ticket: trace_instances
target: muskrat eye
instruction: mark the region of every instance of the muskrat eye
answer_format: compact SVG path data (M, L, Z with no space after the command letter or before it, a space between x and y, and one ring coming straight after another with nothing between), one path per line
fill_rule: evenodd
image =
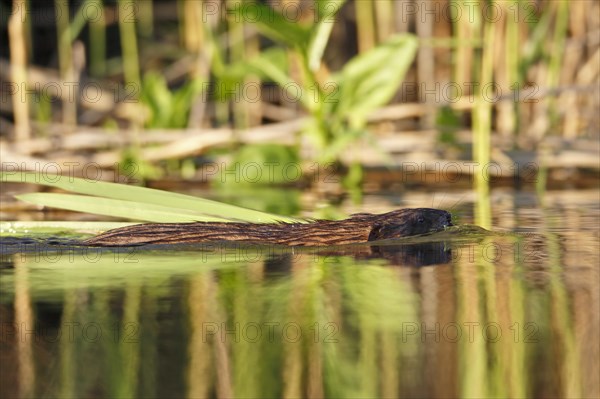
M424 217L421 216L417 218L417 222L419 223L423 223L425 221Z

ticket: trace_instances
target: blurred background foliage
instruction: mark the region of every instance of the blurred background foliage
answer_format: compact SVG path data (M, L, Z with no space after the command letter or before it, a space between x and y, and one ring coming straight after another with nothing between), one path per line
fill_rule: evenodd
M148 173L140 178L157 178L167 172L193 179L202 159L224 156L247 157L238 153L247 142L267 142L288 148L276 154L290 153L288 163L299 159L339 164L353 182L360 182L362 165L393 166L405 157L382 143L381 137L393 137L397 147L402 145L405 131L437 130L427 149L435 159L473 160L483 165L493 161L492 148L501 149L509 159L515 150L537 153L548 136L564 140L598 138L598 111L599 43L594 33L600 29L598 2L457 0L298 1L192 0L44 1L16 0L1 5L3 31L2 40L2 140L11 145L7 160L27 162L42 159L63 162L68 159L101 160L100 166L110 168L117 162L139 162ZM176 151L160 150L181 140L177 133L202 137L203 142ZM260 127L275 126L281 134L264 138ZM91 142L79 134L92 128L100 138ZM64 139L69 136L79 144L65 148ZM581 166L580 160L570 158L567 166ZM261 158L275 153L266 146ZM118 140L102 138L116 133L122 137ZM365 156L364 148L375 150Z

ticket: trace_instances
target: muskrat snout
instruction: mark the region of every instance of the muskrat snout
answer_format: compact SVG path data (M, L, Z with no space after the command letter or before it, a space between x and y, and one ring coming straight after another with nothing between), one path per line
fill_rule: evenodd
M439 220L439 224L440 224L442 228L446 228L452 226L453 226L451 218L451 214L448 212L444 211L446 215L442 215Z
M448 227L452 226L451 215L449 212L442 210L425 208L416 209L412 224L413 230L409 235L422 234L443 230Z

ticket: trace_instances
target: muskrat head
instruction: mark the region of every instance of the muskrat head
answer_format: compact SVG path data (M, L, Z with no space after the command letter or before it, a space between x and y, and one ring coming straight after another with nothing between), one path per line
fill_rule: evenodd
M428 208L418 208L414 209L404 209L380 215L378 222L374 224L369 237L369 241L418 235L443 230L447 227L452 225L450 213L443 210Z

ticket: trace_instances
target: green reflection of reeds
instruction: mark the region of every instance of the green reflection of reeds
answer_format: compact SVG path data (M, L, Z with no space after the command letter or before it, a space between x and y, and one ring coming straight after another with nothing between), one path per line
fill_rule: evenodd
M481 337L473 335L475 337L460 341L458 365L459 373L459 388L461 397L485 397L487 393L487 373L486 366L487 356L484 342ZM455 263L455 269L457 285L457 323L471 328L482 324L483 320L481 294L479 288L478 269L465 259Z
M361 397L438 396L442 393L464 397L523 397L556 394L569 397L584 396L579 364L583 364L581 346L576 342L570 300L562 276L566 272L560 263L561 249L556 237L546 237L554 261L544 276L549 282L541 288L530 287L526 277L537 258L526 253L532 243L528 237L495 236L476 243L461 243L452 265L415 269L389 266L382 260L360 260L350 257L317 255L309 251L246 246L214 246L177 251L120 252L113 250L51 252L13 255L13 260L20 262L17 275L2 271L3 305L14 300L19 320L44 326L43 307L60 308L60 339L21 344L16 350L21 354L21 385L35 384L32 392L61 397L149 397L169 394L179 397ZM587 310L578 309L580 319ZM54 329L46 335L57 336Z
M14 259L15 273L14 283L15 321L16 325L25 326L30 329L33 327L33 317L30 298L29 275L27 264L17 257ZM18 379L16 382L18 395L22 397L30 397L35 395L35 389L36 377L33 357L32 342L25 340L18 340L17 345L17 355Z
M508 324L513 339L503 341L501 352L502 367L504 372L504 380L508 381L507 394L511 397L526 397L530 393L531 387L527 372L526 343L523 338L522 329L526 324L525 312L526 288L524 282L516 276L521 276L525 273L523 258L521 255L523 246L523 239L517 237L512 243L515 250L513 253L514 265L510 264L503 280L508 285L503 292L502 309L506 312L503 318Z
M559 239L555 234L547 233L546 237L548 245L548 250L551 255L550 264L550 316L553 333L557 335L556 355L560 360L560 367L557 373L560 382L561 396L568 398L583 397L582 392L581 369L580 370L581 361L580 357L581 347L575 338L574 325L572 314L572 305L564 283L564 267L560 261L560 244Z
M486 239L477 245L470 261L461 260L455 266L458 289L458 312L457 323L474 328L468 340L462 341L459 352L460 392L460 397L528 397L530 387L527 375L528 366L525 354L525 341L523 334L525 327L523 281L516 276L522 276L523 268L520 256L522 247L518 239L508 237L497 239Z

